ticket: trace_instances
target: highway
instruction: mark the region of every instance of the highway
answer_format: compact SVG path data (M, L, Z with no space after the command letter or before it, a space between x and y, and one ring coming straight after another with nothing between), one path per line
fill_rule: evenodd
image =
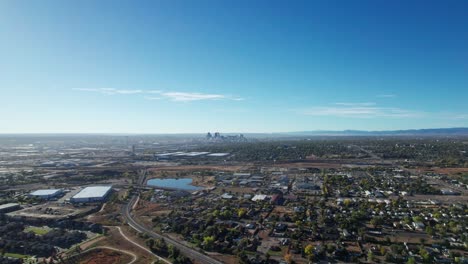
M145 233L151 237L157 239L162 238L169 244L171 244L178 249L182 253L189 258L193 259L201 263L216 264L221 264L221 262L190 248L183 244L173 239L161 235L156 233L149 228L139 223L133 218L131 213L131 209L136 201L138 196L133 196L127 204L123 208L122 214L126 220L129 226L141 233Z
M133 217L131 211L135 204L138 198L138 195L133 195L128 203L123 207L122 212L123 217L127 221L128 225L137 231L141 233L145 233L151 237L158 239L163 238L167 243L172 245L175 247L183 254L187 257L201 263L214 264L221 264L223 263L209 256L203 254L194 249L190 248L183 244L175 240L165 236L159 234L155 232L149 228L141 224L135 219ZM146 171L140 174L139 182L137 183L141 186L144 182L146 177Z

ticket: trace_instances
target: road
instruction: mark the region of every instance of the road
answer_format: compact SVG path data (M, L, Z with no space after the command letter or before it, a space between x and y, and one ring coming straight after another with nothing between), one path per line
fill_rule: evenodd
M127 264L132 264L139 258L134 253L124 250L118 249L113 247L105 246L100 246L96 247L93 247L79 253L71 256L69 257L67 257L67 259L73 257L84 254L91 251L98 249L106 249L119 252L122 253L132 256L132 260Z
M223 263L219 261L201 253L196 250L192 249L181 243L175 240L165 236L159 235L161 234L156 233L150 229L136 221L133 217L131 213L131 209L134 205L137 199L137 196L133 196L129 202L123 207L123 211L122 213L128 224L131 227L137 231L142 233L146 233L148 235L153 238L159 239L161 238L165 240L169 244L171 244L178 249L186 256L197 261L201 263L214 264L219 264Z
M130 227L141 233L145 233L149 236L156 239L164 239L167 243L172 245L175 247L183 254L187 257L196 260L197 262L209 264L221 264L223 263L194 249L190 248L183 244L171 238L155 233L152 229L145 226L139 223L132 215L131 211L135 204L140 197L136 195L133 195L130 200L122 209L122 214L124 218L127 222ZM140 186L144 184L146 176L146 171L142 171L139 178L138 183Z
M155 254L151 251L137 243L132 240L123 233L120 227L117 227L118 230L122 237L123 237L128 241L138 247L152 255L159 259L159 260L169 264L171 264L172 263L168 261Z
M377 160L381 160L383 159L372 152L361 147L362 146L354 145L350 145L350 146L355 148L367 154L373 159Z

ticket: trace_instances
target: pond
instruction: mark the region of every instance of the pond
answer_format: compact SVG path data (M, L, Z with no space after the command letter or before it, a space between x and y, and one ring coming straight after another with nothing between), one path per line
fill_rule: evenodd
M172 179L152 179L148 180L147 185L157 187L178 189L191 191L203 189L203 188L195 186L192 185L192 179L190 178L180 178L178 179L174 178L170 178Z

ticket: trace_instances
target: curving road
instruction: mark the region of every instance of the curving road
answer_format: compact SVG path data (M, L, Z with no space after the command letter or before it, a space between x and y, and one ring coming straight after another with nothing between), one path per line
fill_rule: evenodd
M134 253L124 250L118 249L113 247L105 246L96 246L98 247L93 247L85 250L77 254L71 256L66 258L68 258L78 256L94 250L101 249L106 249L110 250L115 251L129 255L132 257L132 261L127 264L132 264L139 258Z
M221 264L223 263L209 256L203 254L175 240L168 237L163 236L155 232L143 225L137 222L133 217L131 213L131 210L137 201L138 197L134 195L130 200L123 208L122 214L125 219L130 227L141 233L145 233L151 237L159 239L162 238L169 244L173 245L175 247L182 253L189 258L193 259L201 263L212 264Z
M170 264L172 263L168 261L153 253L153 252L146 248L135 242L125 235L119 226L117 228L122 237L123 237L128 241L141 249L156 257L159 260L164 262L168 264Z

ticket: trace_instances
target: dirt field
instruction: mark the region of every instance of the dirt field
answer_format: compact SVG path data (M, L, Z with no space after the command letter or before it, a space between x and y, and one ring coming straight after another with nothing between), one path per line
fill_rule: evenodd
M83 264L115 264L120 263L124 264L129 263L132 259L132 257L125 254L107 249L96 249L84 254L81 261L78 263Z
M427 172L433 172L443 174L447 174L449 175L461 173L468 173L468 168L419 168L419 170Z
M109 231L106 236L103 236L85 243L81 245L81 249L84 250L94 247L111 247L120 250L127 251L137 256L137 260L133 263L138 264L143 264L150 263L154 260L154 256L136 246L124 238L120 233L116 227L108 227ZM127 254L118 252L108 249L96 249L84 254L79 263L87 264L114 263L128 263L134 258ZM145 241L137 236L125 226L122 226L122 230L125 235L132 240L143 246L145 245Z
M87 220L92 222L97 223L108 226L119 225L121 224L121 221L119 217L120 213L120 204L110 203L105 203L101 209L97 212L88 216L87 215Z
M89 248L94 244L104 239L106 239L106 237L102 236L100 236L96 238L88 241L80 245L81 250L83 251Z
M416 201L422 201L435 200L439 202L444 204L463 203L468 203L468 196L460 195L415 195L413 196L405 196L404 198L405 200Z
M147 201L140 199L135 209L136 212L141 216L154 216L169 213L173 210L170 208L168 203L155 203Z
M329 163L303 162L300 162L296 163L279 163L275 164L275 167L292 168L341 168L343 164L333 163Z
M110 247L131 252L139 257L135 263L136 264L143 264L150 263L154 261L154 257L147 252L136 246L122 237L119 232L117 228L113 227L109 227L109 230L106 236L86 244L86 247L94 246L99 247L99 246ZM134 235L133 233L128 230L128 227L122 227L122 230L126 236L143 246L145 245L143 240ZM101 260L99 256L95 256L97 261L95 262L79 262L88 264L108 263L126 263L130 262L132 258L122 253L118 253L125 257L125 262L98 262ZM89 257L82 260L84 261L94 261L94 258Z
M165 167L153 168L149 169L150 172L169 171L188 171L205 170L224 171L228 171L235 172L245 170L252 168L253 164L248 164L247 162L247 164L240 166L242 165L230 165L226 166L210 165L191 165L169 166Z
M226 264L235 264L239 263L239 261L237 257L228 255L216 255L216 259L217 259Z

